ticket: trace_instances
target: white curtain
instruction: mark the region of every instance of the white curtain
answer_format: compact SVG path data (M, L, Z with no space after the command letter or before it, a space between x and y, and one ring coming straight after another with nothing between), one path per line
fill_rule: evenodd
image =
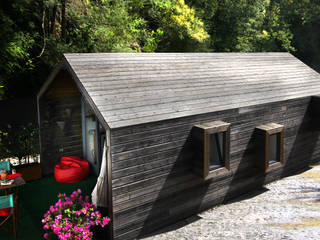
M99 177L98 176L97 182L93 191L91 195L92 195L92 201L96 206L103 207L107 207L107 161L106 157L107 149L105 142L104 143L102 159L101 167Z

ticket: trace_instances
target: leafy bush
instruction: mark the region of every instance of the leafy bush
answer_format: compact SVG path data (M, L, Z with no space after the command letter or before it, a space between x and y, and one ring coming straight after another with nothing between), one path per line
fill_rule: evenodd
M39 153L39 130L37 125L31 123L21 126L14 126L8 125L0 131L0 159L10 158L10 157L14 158L15 157L19 159L19 164L22 164L22 159L26 159L26 163L29 163L30 158L36 159Z
M8 133L0 130L0 160L3 159L7 158L11 156L11 153L6 143L8 138Z

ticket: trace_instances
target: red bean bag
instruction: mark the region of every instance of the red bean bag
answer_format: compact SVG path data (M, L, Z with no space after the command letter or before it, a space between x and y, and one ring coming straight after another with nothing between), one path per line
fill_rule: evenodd
M70 157L62 157L61 162L56 165L54 170L54 174L56 181L64 183L72 183L76 182L81 181L86 178L89 174L90 169L89 164L87 161L83 160L79 157L76 157L72 156Z
M87 176L88 178L88 176L90 172L90 167L89 163L85 160L84 160L77 156L65 156L67 157L62 157L61 159L61 163L65 163L74 162L80 165L84 172L85 179Z
M80 165L76 163L59 163L55 166L54 173L54 174L56 181L64 183L71 183L80 181L83 179L82 174L83 176L83 172Z

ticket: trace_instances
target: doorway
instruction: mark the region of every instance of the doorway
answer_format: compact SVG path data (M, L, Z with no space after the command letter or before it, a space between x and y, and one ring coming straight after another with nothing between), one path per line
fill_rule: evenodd
M99 175L101 164L103 143L105 139L105 132L95 115L94 112L88 103L82 97L82 131L83 151L83 155L84 159L88 161L91 166L91 168L95 175Z

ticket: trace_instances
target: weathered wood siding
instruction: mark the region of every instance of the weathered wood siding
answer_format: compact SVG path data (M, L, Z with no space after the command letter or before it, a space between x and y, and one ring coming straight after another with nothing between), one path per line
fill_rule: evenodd
M156 229L186 217L222 202L235 196L291 173L307 166L309 162L319 159L320 150L318 132L312 131L309 110L310 97L287 101L242 108L151 123L111 130L112 182L114 239L131 239L138 238ZM193 172L192 166L194 141L190 132L194 125L215 120L220 120L231 123L231 136L230 159L231 171L228 176L212 179L205 182ZM254 134L256 126L271 122L283 124L285 128L284 144L284 156L286 163L283 168L265 173L257 167L262 159L257 159L255 149L256 144Z
M67 73L60 72L48 90L39 100L40 121L41 163L44 175L53 173L54 165L60 160L61 156L72 155L82 156L82 144L81 121L81 97L75 83Z

